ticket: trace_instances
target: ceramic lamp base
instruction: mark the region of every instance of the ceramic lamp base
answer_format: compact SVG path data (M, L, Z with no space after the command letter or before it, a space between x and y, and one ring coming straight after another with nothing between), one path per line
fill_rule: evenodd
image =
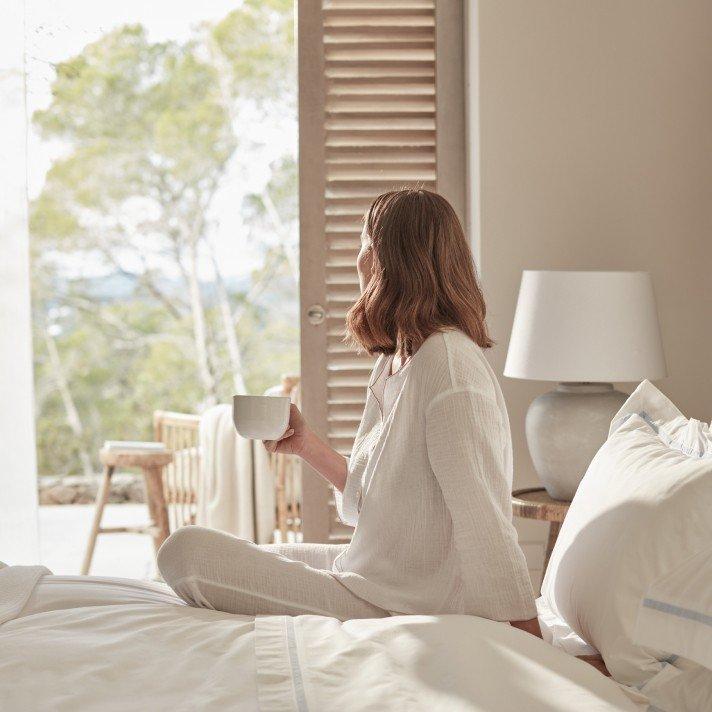
M562 500L571 500L592 459L607 437L611 421L628 396L613 389L612 383L559 383L556 389L536 398L529 407L526 418L526 436L532 461L542 483L551 497Z

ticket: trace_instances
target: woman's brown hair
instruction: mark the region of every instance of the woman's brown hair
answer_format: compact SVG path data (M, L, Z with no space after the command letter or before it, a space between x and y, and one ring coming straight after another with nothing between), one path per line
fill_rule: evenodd
M476 276L472 254L460 222L452 207L442 196L426 190L406 189L384 193L375 199L365 216L365 231L370 240L373 257L372 275L365 289L347 315L347 338L370 354L400 351L407 356L411 355L429 335L447 328L458 328L484 349L494 344L489 336L485 320L486 309L483 295Z

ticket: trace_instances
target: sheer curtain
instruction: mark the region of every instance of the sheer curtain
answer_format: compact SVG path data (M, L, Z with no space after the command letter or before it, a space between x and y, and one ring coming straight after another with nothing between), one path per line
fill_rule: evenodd
M27 170L24 52L24 0L11 0L3 5L3 21L0 25L0 409L0 560L14 564L37 563L39 555L37 518L36 459L33 408L33 387L26 176Z

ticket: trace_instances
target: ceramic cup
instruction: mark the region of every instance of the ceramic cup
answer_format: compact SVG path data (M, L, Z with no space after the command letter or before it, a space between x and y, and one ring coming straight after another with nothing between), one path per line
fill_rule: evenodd
M233 400L233 422L238 433L246 439L274 440L283 435L287 428L289 422L290 406L290 398L281 396L264 396L234 395Z

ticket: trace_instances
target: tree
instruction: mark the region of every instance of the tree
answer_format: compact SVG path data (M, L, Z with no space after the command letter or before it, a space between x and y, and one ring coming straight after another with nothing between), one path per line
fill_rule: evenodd
M145 367L156 368L153 378L166 379L168 366L181 373L181 394L174 407L200 409L255 381L247 366L254 331L275 339L274 324L281 323L293 346L296 338L285 317L267 322L253 298L266 290L281 292L293 303L296 299L294 195L296 191L294 160L290 157L273 165L273 177L266 189L250 197L242 209L252 238L264 244L265 267L254 272L251 283L236 289L227 282L212 244L211 206L232 163L251 149L239 130L246 111L275 115L295 109L292 3L281 0L249 0L215 25L203 24L187 42L151 42L141 25L125 26L110 32L58 66L49 108L36 112L32 120L44 139L61 142L66 151L48 171L42 192L31 206L30 226L32 242L38 390L44 395L40 403L55 415L61 406L85 471L87 455L103 432L125 430L91 398L91 391L123 379L122 398L146 378ZM120 286L121 300L100 280L84 280L76 264L100 266ZM168 393L149 389L145 408L169 408ZM89 354L114 366L101 374L80 356ZM132 405L120 416L135 422L135 398L127 398Z

